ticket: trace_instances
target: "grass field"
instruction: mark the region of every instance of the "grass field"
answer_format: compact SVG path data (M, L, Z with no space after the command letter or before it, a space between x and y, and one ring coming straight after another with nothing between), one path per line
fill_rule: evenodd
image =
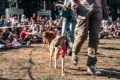
M66 56L65 61L65 74L67 74L63 77L60 75L61 71L60 64L61 66L60 59L59 59L58 63L59 65L58 69L50 69L49 66L49 51L47 46L43 48L42 45L43 44L32 44L30 48L25 48L6 50L0 51L0 80L120 80L120 40L100 40L100 42L98 52L98 61L96 67L102 71L103 73L103 75L102 76L98 76L88 75L86 71L87 52L87 44L88 42L86 41L82 48L82 49L79 55L80 59L79 60L79 64L76 66L74 66L71 62L71 58L70 56Z

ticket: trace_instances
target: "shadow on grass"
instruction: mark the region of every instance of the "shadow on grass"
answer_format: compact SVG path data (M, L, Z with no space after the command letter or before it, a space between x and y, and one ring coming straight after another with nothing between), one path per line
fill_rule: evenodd
M24 79L12 79L4 78L0 78L0 80L26 80Z
M100 54L102 53L97 53L97 56L100 57L105 58L103 57L110 58L112 59L113 58L120 58L119 56L108 55ZM105 54L107 54L106 52Z
M120 70L112 69L103 69L102 71L102 75L99 76L102 76L110 78L120 79Z
M120 45L120 43L100 43L100 45L106 45L111 44L116 45Z
M13 48L8 48L10 49L6 48L0 49L0 52L12 51L16 50L14 51L24 48L25 49L30 48L34 48L36 46L21 46L23 47Z
M79 67L77 69L75 68L68 68L66 69L77 71L86 71L86 70Z
M32 71L32 67L29 67L27 70L30 80L35 80L35 79L32 74L31 69Z
M32 70L31 72L32 68L32 66L35 65L35 64L32 59L32 52L36 50L35 48L31 50L29 54L29 60L28 61L30 65L27 69L27 70L30 80L35 80L35 79L32 74Z
M97 77L105 77L109 78L120 79L120 70L114 69L106 69L102 68L104 69L99 70L103 73ZM77 76L83 75L86 76L90 76L92 75L88 74L86 69L78 68L79 69L68 68L66 69L77 71L78 72L79 71L81 73L73 73L75 74L67 72L65 73L70 74Z
M80 75L89 76L91 75L86 73L87 70L79 67L77 69L76 68L67 68L68 69L68 71L65 71L65 73L70 74L70 75L80 76ZM71 71L77 71L77 72L73 72L73 73ZM70 72L69 71L70 71Z
M120 50L120 48L108 47L98 47L102 49L113 50Z

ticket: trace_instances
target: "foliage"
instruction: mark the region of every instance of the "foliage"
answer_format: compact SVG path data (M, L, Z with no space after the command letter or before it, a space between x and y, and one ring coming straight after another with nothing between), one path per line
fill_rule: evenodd
M43 4L44 0L19 0L18 4L19 2L19 8L23 8L26 16L28 17L32 16L32 13L35 12L36 12L43 8ZM47 10L48 9L54 10L53 3L58 0L45 0L47 5L46 6ZM52 10L52 12L53 12L53 11Z
M16 5L17 0L8 0L9 6L10 7L15 7Z
M116 64L120 65L120 57L119 57L114 60Z
M51 75L48 75L44 76L40 79L43 80L68 80L66 79L65 78L61 76Z
M109 12L110 10L109 14L113 17L113 20L116 20L119 15L120 18L120 0L108 0Z
M13 0L8 0L10 8L11 7L15 7L16 5L16 1L19 5L19 8L23 8L24 9L26 13L25 14L29 16L32 16L28 13L32 13L37 11L42 7L40 5L44 3L42 3L44 0ZM116 20L119 15L120 18L120 0L108 0L109 12L110 16L112 16L113 20ZM45 0L46 1L47 3L47 8L52 8L50 9L54 11L53 8L54 10L53 5L53 3L57 1L65 1L63 0ZM48 7L49 5L50 3L50 7Z

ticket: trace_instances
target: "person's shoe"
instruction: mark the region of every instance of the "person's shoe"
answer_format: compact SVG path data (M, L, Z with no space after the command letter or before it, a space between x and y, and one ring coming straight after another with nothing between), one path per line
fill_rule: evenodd
M72 63L75 65L79 64L78 63L78 59L77 55L73 56L72 57Z
M97 75L98 76L102 74L102 72L96 69L95 66L88 66L87 68L87 72L90 74Z

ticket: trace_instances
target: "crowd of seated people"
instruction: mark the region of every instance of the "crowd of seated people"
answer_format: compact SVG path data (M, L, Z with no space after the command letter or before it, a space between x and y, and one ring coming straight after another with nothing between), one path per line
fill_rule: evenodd
M56 36L61 34L61 23L62 23L60 19L52 20L51 20L46 17L42 18L41 16L37 16L34 12L33 15L33 16L29 18L28 18L24 15L22 15L20 21L15 14L11 18L7 19L3 16L0 16L0 49L5 49L16 48L24 46L28 46L32 43L36 42L40 42L42 41L42 37L41 36L42 32L47 30L50 31L51 31L51 30L55 32ZM102 24L100 28L100 32L99 37L101 39L109 39L118 38L119 40L120 36L120 19L119 17L116 21L112 21L111 23L106 20L104 20L103 19Z
M102 23L100 30L100 38L103 39L114 39L112 38L116 39L120 39L120 18L119 19L118 17L116 21L108 22L107 20L103 20Z
M61 20L57 19L53 21L49 19L46 17L43 18L39 16L36 16L36 15L34 12L33 15L31 18L26 18L26 16L24 15L22 15L20 20L18 19L16 15L14 15L10 18L9 19L5 19L5 17L3 16L1 16L0 21L0 49L5 49L16 48L25 46L29 46L32 43L37 42L41 42L42 40L42 39L41 35L43 31L50 30L54 31L57 34L55 35L60 34L61 27L59 23L59 21Z

